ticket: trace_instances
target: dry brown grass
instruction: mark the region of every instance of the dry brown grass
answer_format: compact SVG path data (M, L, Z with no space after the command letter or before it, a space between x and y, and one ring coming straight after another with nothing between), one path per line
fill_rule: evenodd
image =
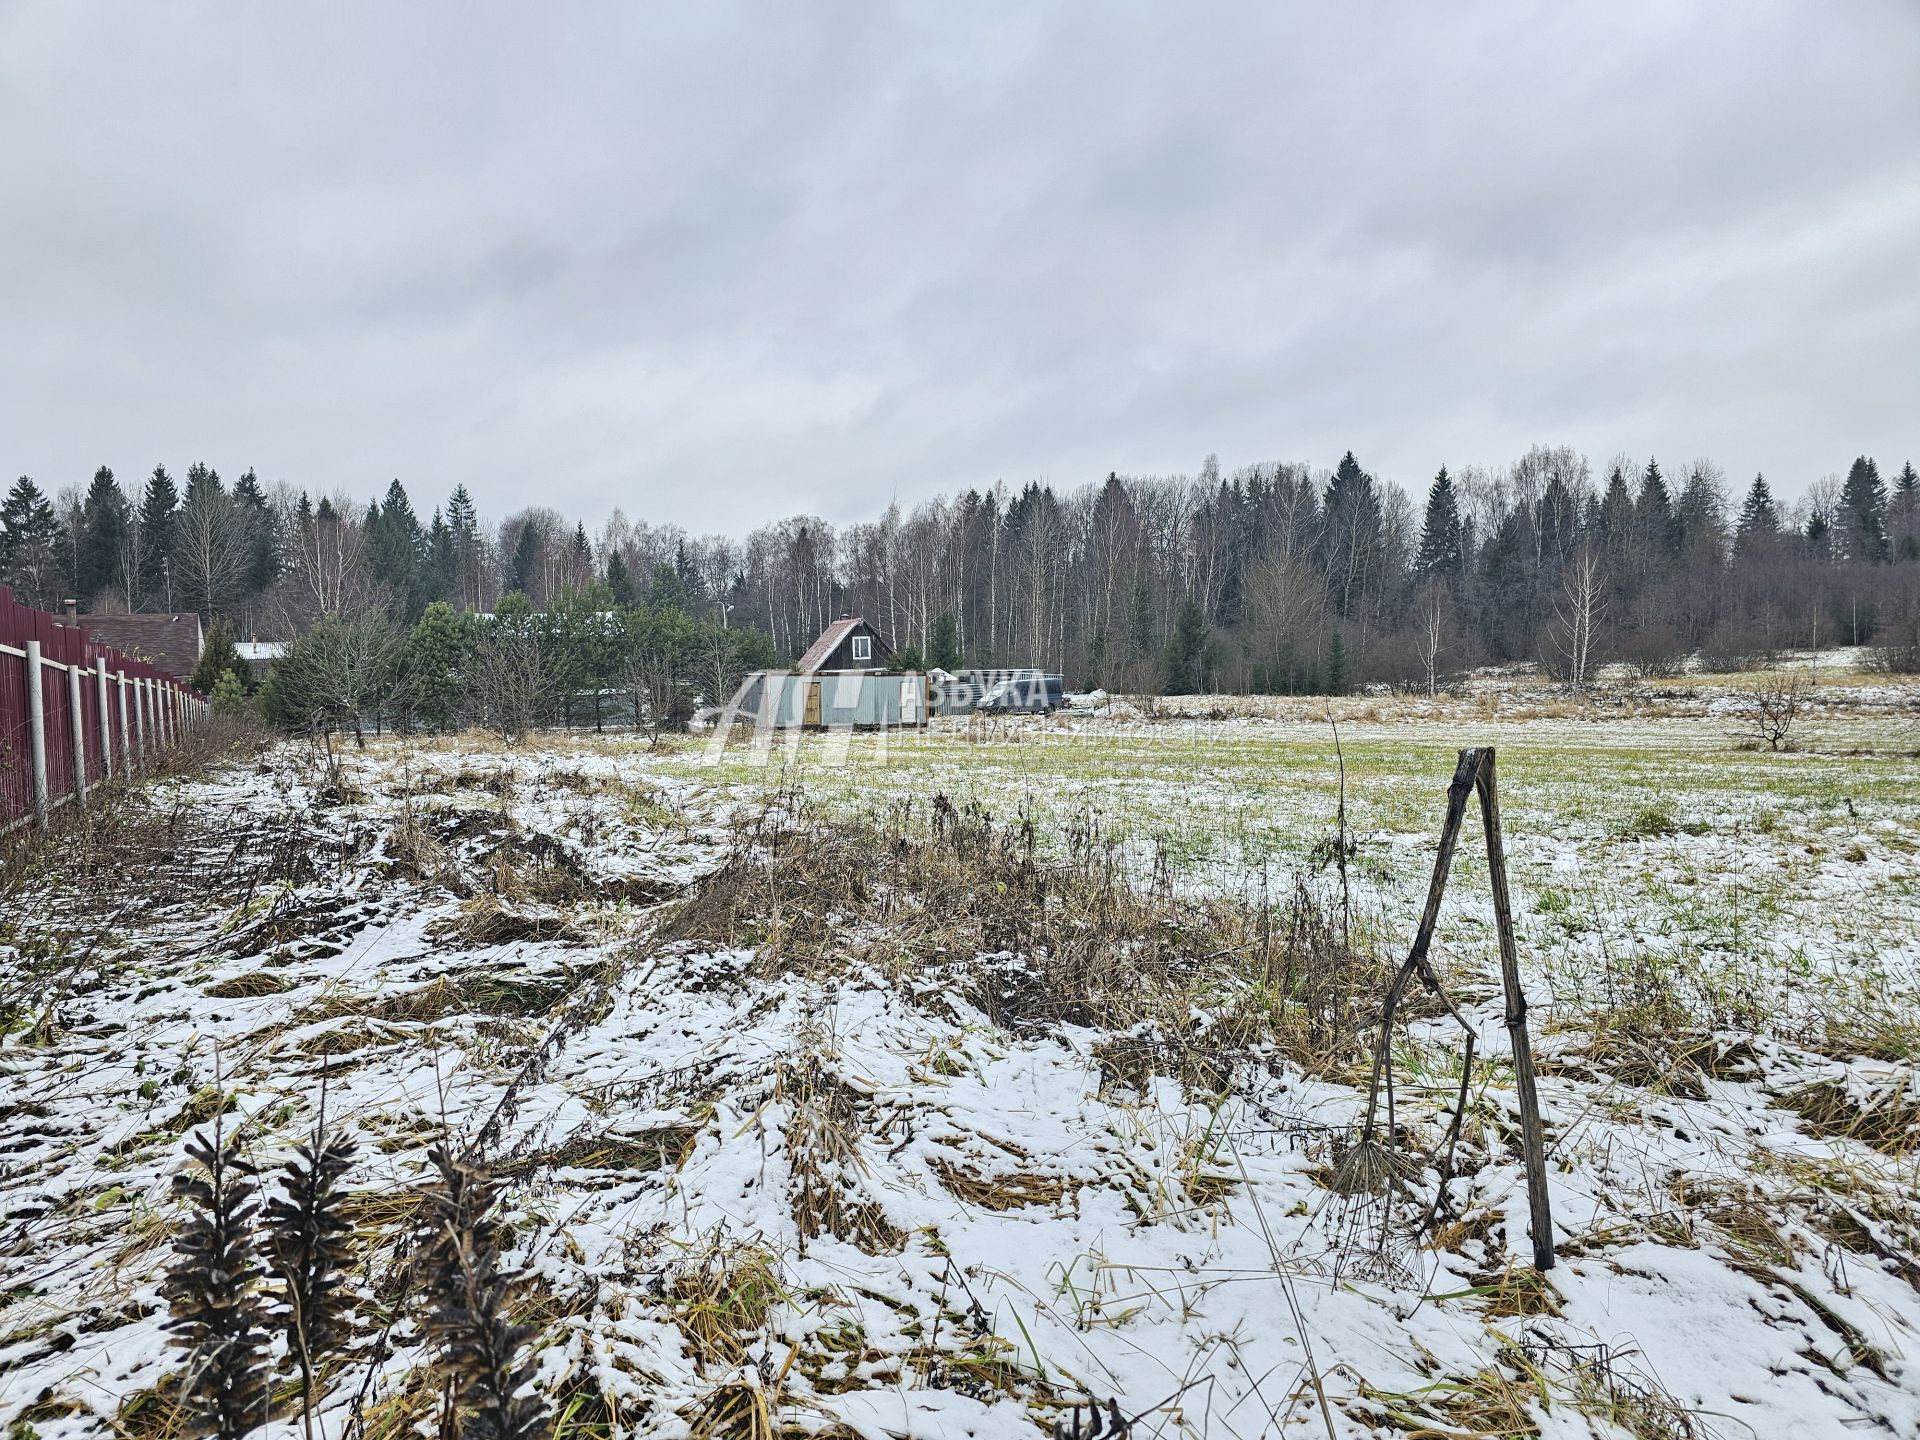
M963 1203L999 1212L1034 1206L1060 1209L1075 1195L1083 1182L1061 1177L1023 1172L979 1172L936 1157L929 1166L949 1191Z
M674 1267L666 1289L674 1308L674 1317L702 1373L733 1370L748 1361L751 1344L763 1332L773 1307L785 1298L773 1256L762 1248L714 1241L700 1248Z
M257 998L285 992L294 986L286 977L267 970L256 970L202 987L203 993L211 998L228 999Z
M788 794L738 826L730 855L667 915L661 938L706 945L753 947L761 975L799 972L823 977L859 965L899 978L936 976L1008 1030L1037 1032L1063 1023L1129 1033L1128 1046L1108 1053L1109 1078L1137 1079L1159 1070L1207 1092L1225 1088L1237 1053L1261 1041L1322 1074L1360 1057L1362 1029L1376 1018L1389 970L1379 959L1345 943L1303 889L1274 909L1242 900L1174 894L1170 886L1130 880L1119 862L1117 844L1089 828L1070 835L1065 857L1044 857L1031 821L1004 822L977 806L955 807L942 796L862 819L829 818ZM1216 1017L1203 1034L1192 1018L1202 1011Z
M1888 1154L1905 1156L1920 1148L1920 1106L1904 1083L1885 1085L1876 1093L1862 1098L1849 1093L1846 1087L1835 1081L1822 1081L1780 1094L1779 1103L1799 1114L1811 1128L1822 1134L1853 1139Z
M803 1244L826 1233L869 1254L898 1253L907 1236L888 1220L882 1207L860 1192L867 1168L858 1144L865 1125L861 1114L867 1098L831 1071L818 1053L804 1054L780 1068L774 1092L791 1107L785 1135L792 1178L790 1209Z

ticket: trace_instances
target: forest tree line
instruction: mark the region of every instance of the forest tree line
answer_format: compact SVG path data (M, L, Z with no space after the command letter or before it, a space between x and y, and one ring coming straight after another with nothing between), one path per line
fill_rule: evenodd
M1920 499L1911 462L1889 475L1865 455L1788 502L1761 475L1737 488L1707 459L1674 468L1617 456L1598 471L1568 447L1536 447L1511 465L1439 470L1419 500L1368 472L1350 452L1329 472L1280 461L1224 473L1211 456L1195 476L1124 477L1064 490L1042 484L970 490L838 528L814 516L791 516L736 539L631 521L618 510L595 530L540 506L485 524L463 484L423 520L398 479L371 502L262 484L251 469L230 485L199 463L178 484L163 465L129 489L108 469L52 498L22 476L0 502L0 579L48 609L73 596L88 610L192 610L244 637L292 638L328 617L381 613L402 636L437 602L453 614L491 615L513 594L539 615L591 602L605 613L682 614L705 632L758 631L774 663L793 660L837 614L862 613L910 657L985 666L1038 665L1067 674L1070 684L1130 691L1339 691L1370 681L1431 688L1475 664L1531 660L1577 684L1614 660L1660 675L1697 652L1716 662L1752 662L1791 648L1858 642L1899 664L1920 653Z

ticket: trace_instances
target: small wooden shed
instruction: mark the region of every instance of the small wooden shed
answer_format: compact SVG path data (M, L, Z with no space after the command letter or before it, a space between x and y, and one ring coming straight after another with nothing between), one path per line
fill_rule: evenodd
M861 617L848 615L834 621L820 634L796 664L795 673L802 676L812 676L827 672L861 672L886 673L894 657L893 651L875 627Z

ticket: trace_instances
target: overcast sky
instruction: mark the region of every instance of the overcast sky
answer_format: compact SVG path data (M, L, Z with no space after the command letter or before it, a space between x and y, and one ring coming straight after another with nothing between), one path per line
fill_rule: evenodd
M368 495L398 475L424 514L461 480L495 519L527 502L737 533L797 510L843 521L968 485L1196 470L1202 458L1334 462L1342 451L1417 492L1439 464L1504 463L1538 441L1684 462L1710 454L1740 483L1761 468L1788 494L1866 450L1888 467L1920 454L1920 5L1911 0L1542 5L640 5L0 3L0 467L58 489L107 462L135 482L159 460Z

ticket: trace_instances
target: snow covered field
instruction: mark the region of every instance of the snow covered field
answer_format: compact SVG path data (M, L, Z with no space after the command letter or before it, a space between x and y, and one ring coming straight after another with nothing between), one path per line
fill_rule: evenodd
M1920 1081L1920 786L1905 695L1867 690L1812 717L1799 754L1748 751L1715 697L1555 715L1494 704L1343 706L1339 730L1283 704L1180 718L1081 716L906 737L816 737L764 768L740 747L557 735L509 752L473 738L379 742L334 773L290 743L135 801L79 872L75 839L9 893L0 939L0 1420L13 1437L173 1433L161 1281L181 1214L168 1189L189 1136L220 1112L267 1167L310 1131L318 1104L363 1142L352 1176L364 1295L353 1352L329 1363L321 1418L327 1435L434 1433L406 1257L429 1147L450 1131L502 1176L520 1316L538 1327L539 1380L564 1433L1018 1437L1115 1401L1138 1435L1764 1436L1920 1433ZM1462 1083L1457 1030L1424 1011L1395 1040L1398 1122L1386 1181L1351 1182L1379 964L1409 942L1457 746L1497 744L1549 1145L1558 1266L1532 1272L1478 826L1470 820L1435 952L1483 1041L1454 1155L1441 1143ZM1352 949L1333 946L1343 904L1335 817L1344 763ZM1012 888L983 897L940 888L975 872Z

